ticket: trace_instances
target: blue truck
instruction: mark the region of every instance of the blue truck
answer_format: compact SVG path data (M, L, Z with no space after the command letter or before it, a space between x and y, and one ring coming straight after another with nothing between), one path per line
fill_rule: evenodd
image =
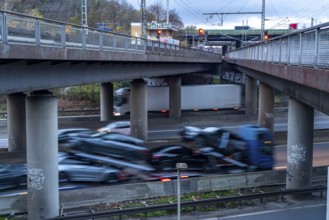
M181 132L184 138L189 141L193 141L198 148L207 148L211 147L214 151L222 155L225 160L225 165L234 165L238 167L245 168L247 167L250 170L270 170L274 167L273 144L273 137L271 132L269 129L253 125L245 125L237 127L236 131L214 127L210 127L202 129L196 127L190 126L185 127Z

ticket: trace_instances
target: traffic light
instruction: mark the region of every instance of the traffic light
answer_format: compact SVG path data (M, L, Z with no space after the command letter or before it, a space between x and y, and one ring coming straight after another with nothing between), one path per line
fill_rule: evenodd
M263 40L265 41L269 40L269 37L268 30L266 30L264 31Z
M161 33L162 31L161 30L157 30L156 35L157 33L157 38L160 39Z
M203 36L204 34L204 30L201 28L198 29L198 34L199 36Z

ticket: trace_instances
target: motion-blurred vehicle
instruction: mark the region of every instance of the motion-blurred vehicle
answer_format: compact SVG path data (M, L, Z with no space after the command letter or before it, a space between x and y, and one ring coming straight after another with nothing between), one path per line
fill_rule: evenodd
M106 133L100 136L104 140L109 140L122 142L130 144L132 144L140 146L144 146L145 144L144 140L124 134L120 133L113 132L109 133Z
M115 132L107 133L103 133L96 132L92 133L79 133L72 135L68 135L68 137L66 141L66 146L72 147L76 145L79 145L83 140L87 139L97 139L100 141L104 140L104 141L108 140L131 144L140 146L144 146L145 142L141 139L124 134Z
M27 168L26 164L6 164L0 163L0 190L5 189L12 188L27 184Z
M97 130L98 132L105 133L115 132L130 135L130 121L116 121L118 122L113 122L105 126L98 129Z
M87 128L68 128L66 129L59 129L58 132L58 141L59 145L65 144L69 142L72 138L72 137L76 136L80 134L89 134L93 131Z
M241 106L241 86L232 84L211 84L207 85L186 85L181 87L181 110L207 110L230 109L239 109ZM157 112L165 112L169 110L169 86L147 86L148 93L147 100L147 110L150 112L154 111ZM130 106L131 102L130 97L130 88L120 88L114 92L114 104L113 109L115 115L125 115L130 113Z
M203 128L203 129L198 127L192 126L184 126L179 132L180 136L186 141L195 141L195 140L199 135L201 133L206 133L213 132L219 129L220 128L214 127L209 127Z
M197 147L212 147L213 149L226 157L230 157L234 160L253 166L257 167L257 169L261 169L265 170L272 169L274 164L273 149L273 140L272 135L269 129L263 128L257 126L251 125L244 125L237 128L237 132L233 132L225 129L212 127L203 129L199 133L195 138L194 142Z
M193 126L184 126L184 127L180 129L179 134L185 141L191 141L195 140L195 139L199 134L202 130L203 129Z
M60 182L68 181L73 182L92 182L111 183L115 183L124 181L128 178L119 170L98 162L95 160L89 160L79 157L75 156L75 155L63 152L59 152L58 158L58 162L59 178Z
M150 155L150 151L146 147L127 143L119 141L108 140L99 138L85 138L79 140L79 143L72 146L72 149L78 150L84 152L112 157L123 160L132 161L149 161Z
M204 154L198 150L194 149L187 148L186 146L180 145L173 145L163 145L155 148L151 150L152 154L151 163L152 166L159 171L171 171L176 169L176 163L186 163L189 170L195 170L204 171L209 170L215 166L211 163L207 155Z

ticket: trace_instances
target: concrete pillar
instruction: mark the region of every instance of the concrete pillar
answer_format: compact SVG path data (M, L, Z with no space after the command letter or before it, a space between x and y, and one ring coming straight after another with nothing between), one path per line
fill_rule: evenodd
M274 128L274 103L275 93L273 88L265 84L261 83L259 85L259 105L258 120L258 124L260 127L264 127L270 129L273 134Z
M169 117L172 118L180 118L181 116L181 77L170 77L169 80Z
M257 102L258 98L257 93L258 89L257 84L257 80L248 76L246 76L245 93L245 114L248 115L256 115L257 113Z
M108 121L112 119L113 119L113 84L110 82L106 83L102 83L101 85L100 100L100 120L103 121Z
M288 130L287 153L287 166L286 185L287 189L300 189L307 188L312 186L312 174L313 152L313 133L314 113L314 109L294 99L290 98L289 100L288 121Z
M58 128L57 117L57 99L50 93L46 91L40 91L31 94L26 100L26 117L27 139L27 156L28 178L28 219L30 220L51 218L59 215L59 194L58 171L58 141L57 132Z
M133 80L131 84L131 89L130 96L131 104L130 108L131 110L130 114L131 128L131 135L138 138L142 139L146 141L148 140L148 133L147 135L148 128L147 107L148 106L147 97L147 84L144 80L140 79L136 79L138 80Z
M7 126L8 132L8 150L9 152L26 151L26 116L25 101L26 95L22 93L13 93L15 94L11 94L7 95L7 122L8 128Z

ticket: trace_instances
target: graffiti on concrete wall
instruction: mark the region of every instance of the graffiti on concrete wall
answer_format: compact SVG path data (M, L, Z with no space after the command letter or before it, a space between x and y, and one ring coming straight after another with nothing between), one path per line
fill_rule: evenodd
M288 150L288 155L287 162L292 165L297 166L299 166L300 163L305 161L306 159L306 149L305 145L301 144L297 144L290 146L290 148Z
M29 168L28 171L28 187L33 188L37 190L41 190L43 189L43 185L45 178L44 173L42 169L34 168Z

